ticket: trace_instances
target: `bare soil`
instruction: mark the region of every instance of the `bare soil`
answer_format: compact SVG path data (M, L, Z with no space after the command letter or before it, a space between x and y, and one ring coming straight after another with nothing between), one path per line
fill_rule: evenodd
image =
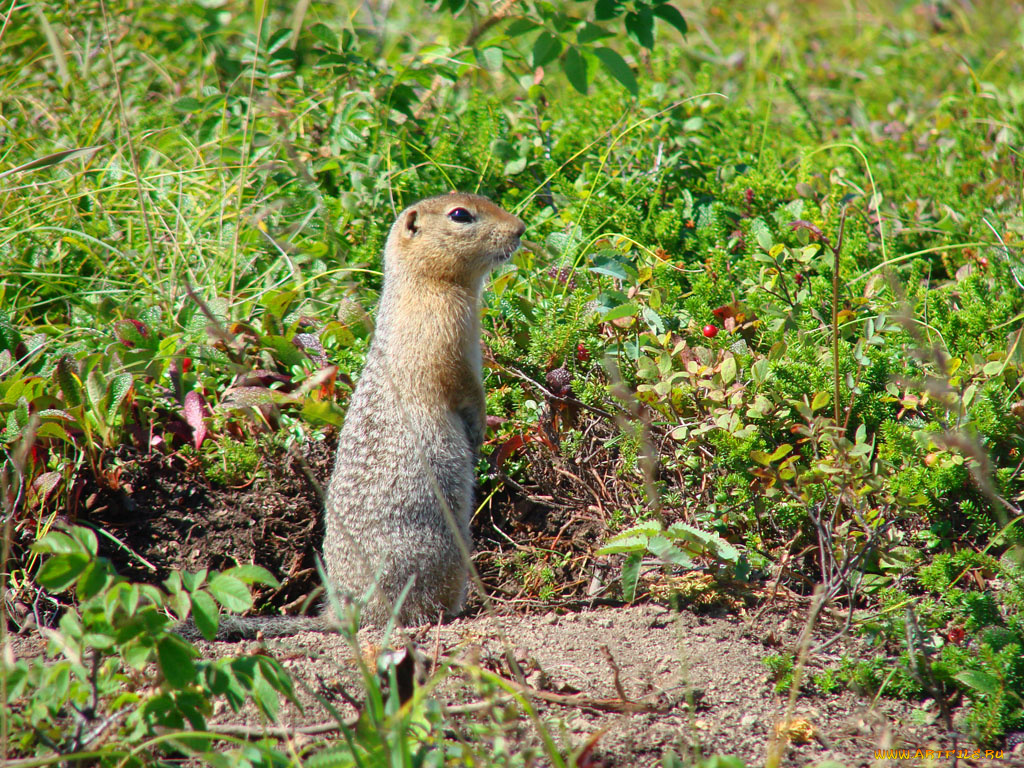
M411 635L426 670L446 660L454 670L434 692L439 701L457 708L456 721L489 716L460 670L476 664L514 682L518 680L565 756L593 740L588 766L658 766L670 750L688 761L704 754L736 755L751 765L763 765L784 721L794 725L782 740L782 766L804 766L832 760L844 766L954 764L953 759L877 761L876 750L899 748L943 750L974 747L954 740L939 724L929 724L919 704L863 697L847 691L828 696L801 694L791 706L788 693L775 693L763 657L796 647L808 610L796 595L757 602L749 594L707 603L702 612L672 610L655 603L627 605L586 597L603 573L591 554L559 559L540 580L560 579L564 588L548 600L537 597L526 551L591 552L603 529L600 512L585 501L521 490L496 496L475 522L477 563L494 606L485 611L479 598L472 601L464 617L441 626L422 628ZM303 457L285 456L268 462L251 487L218 490L199 482L184 468L158 456L123 456L115 487L84 487L82 520L107 532L101 546L123 574L140 581L159 581L172 570L222 569L242 562L264 565L282 581L280 589L260 591L256 599L265 610L294 610L318 584L314 559L320 543L320 497L316 485L328 476L332 455L329 445L311 442ZM204 653L217 656L261 652L275 655L296 678L304 712L287 705L282 711L281 726L298 727L331 721L320 699L331 701L344 715L355 713L342 691L358 698L359 676L352 647L339 635L305 633L281 641L199 644ZM842 652L864 659L874 652L853 638L844 639L810 662L810 672L834 662ZM248 725L256 735L263 731L255 711L236 714L225 708L214 717L216 724ZM522 749L538 741L537 727L525 719L510 725L508 737ZM14 639L16 656L37 655L44 646L31 630ZM958 765L1024 765L1024 753L995 762L960 760ZM371 630L359 633L363 654L381 639ZM826 620L814 630L818 640L840 631Z

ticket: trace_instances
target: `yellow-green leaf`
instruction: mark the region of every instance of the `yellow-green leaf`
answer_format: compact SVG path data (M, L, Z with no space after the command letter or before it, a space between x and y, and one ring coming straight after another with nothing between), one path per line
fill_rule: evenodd
M826 392L822 391L815 394L811 404L811 411L816 411L827 405L830 401L830 395Z

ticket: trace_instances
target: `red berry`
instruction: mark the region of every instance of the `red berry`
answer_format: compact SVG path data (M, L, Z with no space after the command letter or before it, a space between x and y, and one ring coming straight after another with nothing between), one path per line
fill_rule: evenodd
M714 324L705 325L702 331L703 335L708 338L713 338L718 334L719 330Z
M977 262L982 269L987 268L988 264L988 259L985 257L980 257Z
M577 346L576 351L576 356L577 360L581 363L585 363L590 360L590 356L589 352L585 346L581 341Z

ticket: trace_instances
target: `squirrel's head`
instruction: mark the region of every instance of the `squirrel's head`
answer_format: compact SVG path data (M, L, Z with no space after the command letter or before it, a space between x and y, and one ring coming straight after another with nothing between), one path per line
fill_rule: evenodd
M419 201L402 211L391 230L385 255L386 274L415 275L444 279L470 287L477 285L493 267L508 260L519 245L525 226L519 218L505 211L483 196L454 192Z

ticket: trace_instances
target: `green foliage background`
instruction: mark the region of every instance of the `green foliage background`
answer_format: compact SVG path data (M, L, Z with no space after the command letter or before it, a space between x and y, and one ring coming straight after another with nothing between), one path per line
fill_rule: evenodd
M647 503L617 511L621 529L653 516L696 524L743 549L741 576L773 571L789 552L831 544L796 568L808 583L826 583L858 613L856 626L902 666L899 687L878 671L847 665L837 679L908 697L968 697L964 726L985 742L1024 727L1021 544L1024 264L1024 21L1014 2L718 3L507 3L493 19L483 4L450 1L435 9L401 1L384 16L378 7L242 2L128 3L38 2L9 12L0 36L0 430L10 528L25 537L48 529L85 472L103 478L119 445L173 453L201 449L200 431L248 437L216 447L255 466L250 435L269 428L250 408L272 409L286 441L342 420L346 398L333 399L310 334L342 377L357 378L370 332L364 317L380 290L380 250L396 210L420 197L453 188L484 193L528 221L527 243L511 271L495 276L485 307L485 336L498 364L487 372L490 412L506 418L494 442L536 432L542 394L508 368L541 383L554 367L569 370L574 394L587 405L643 413L659 445L660 484L637 492ZM642 439L618 435L619 482L643 486ZM238 394L237 377L258 368L279 377ZM19 550L12 584L36 567L33 555ZM561 453L571 461L575 437L567 434ZM906 635L907 607L920 634Z

